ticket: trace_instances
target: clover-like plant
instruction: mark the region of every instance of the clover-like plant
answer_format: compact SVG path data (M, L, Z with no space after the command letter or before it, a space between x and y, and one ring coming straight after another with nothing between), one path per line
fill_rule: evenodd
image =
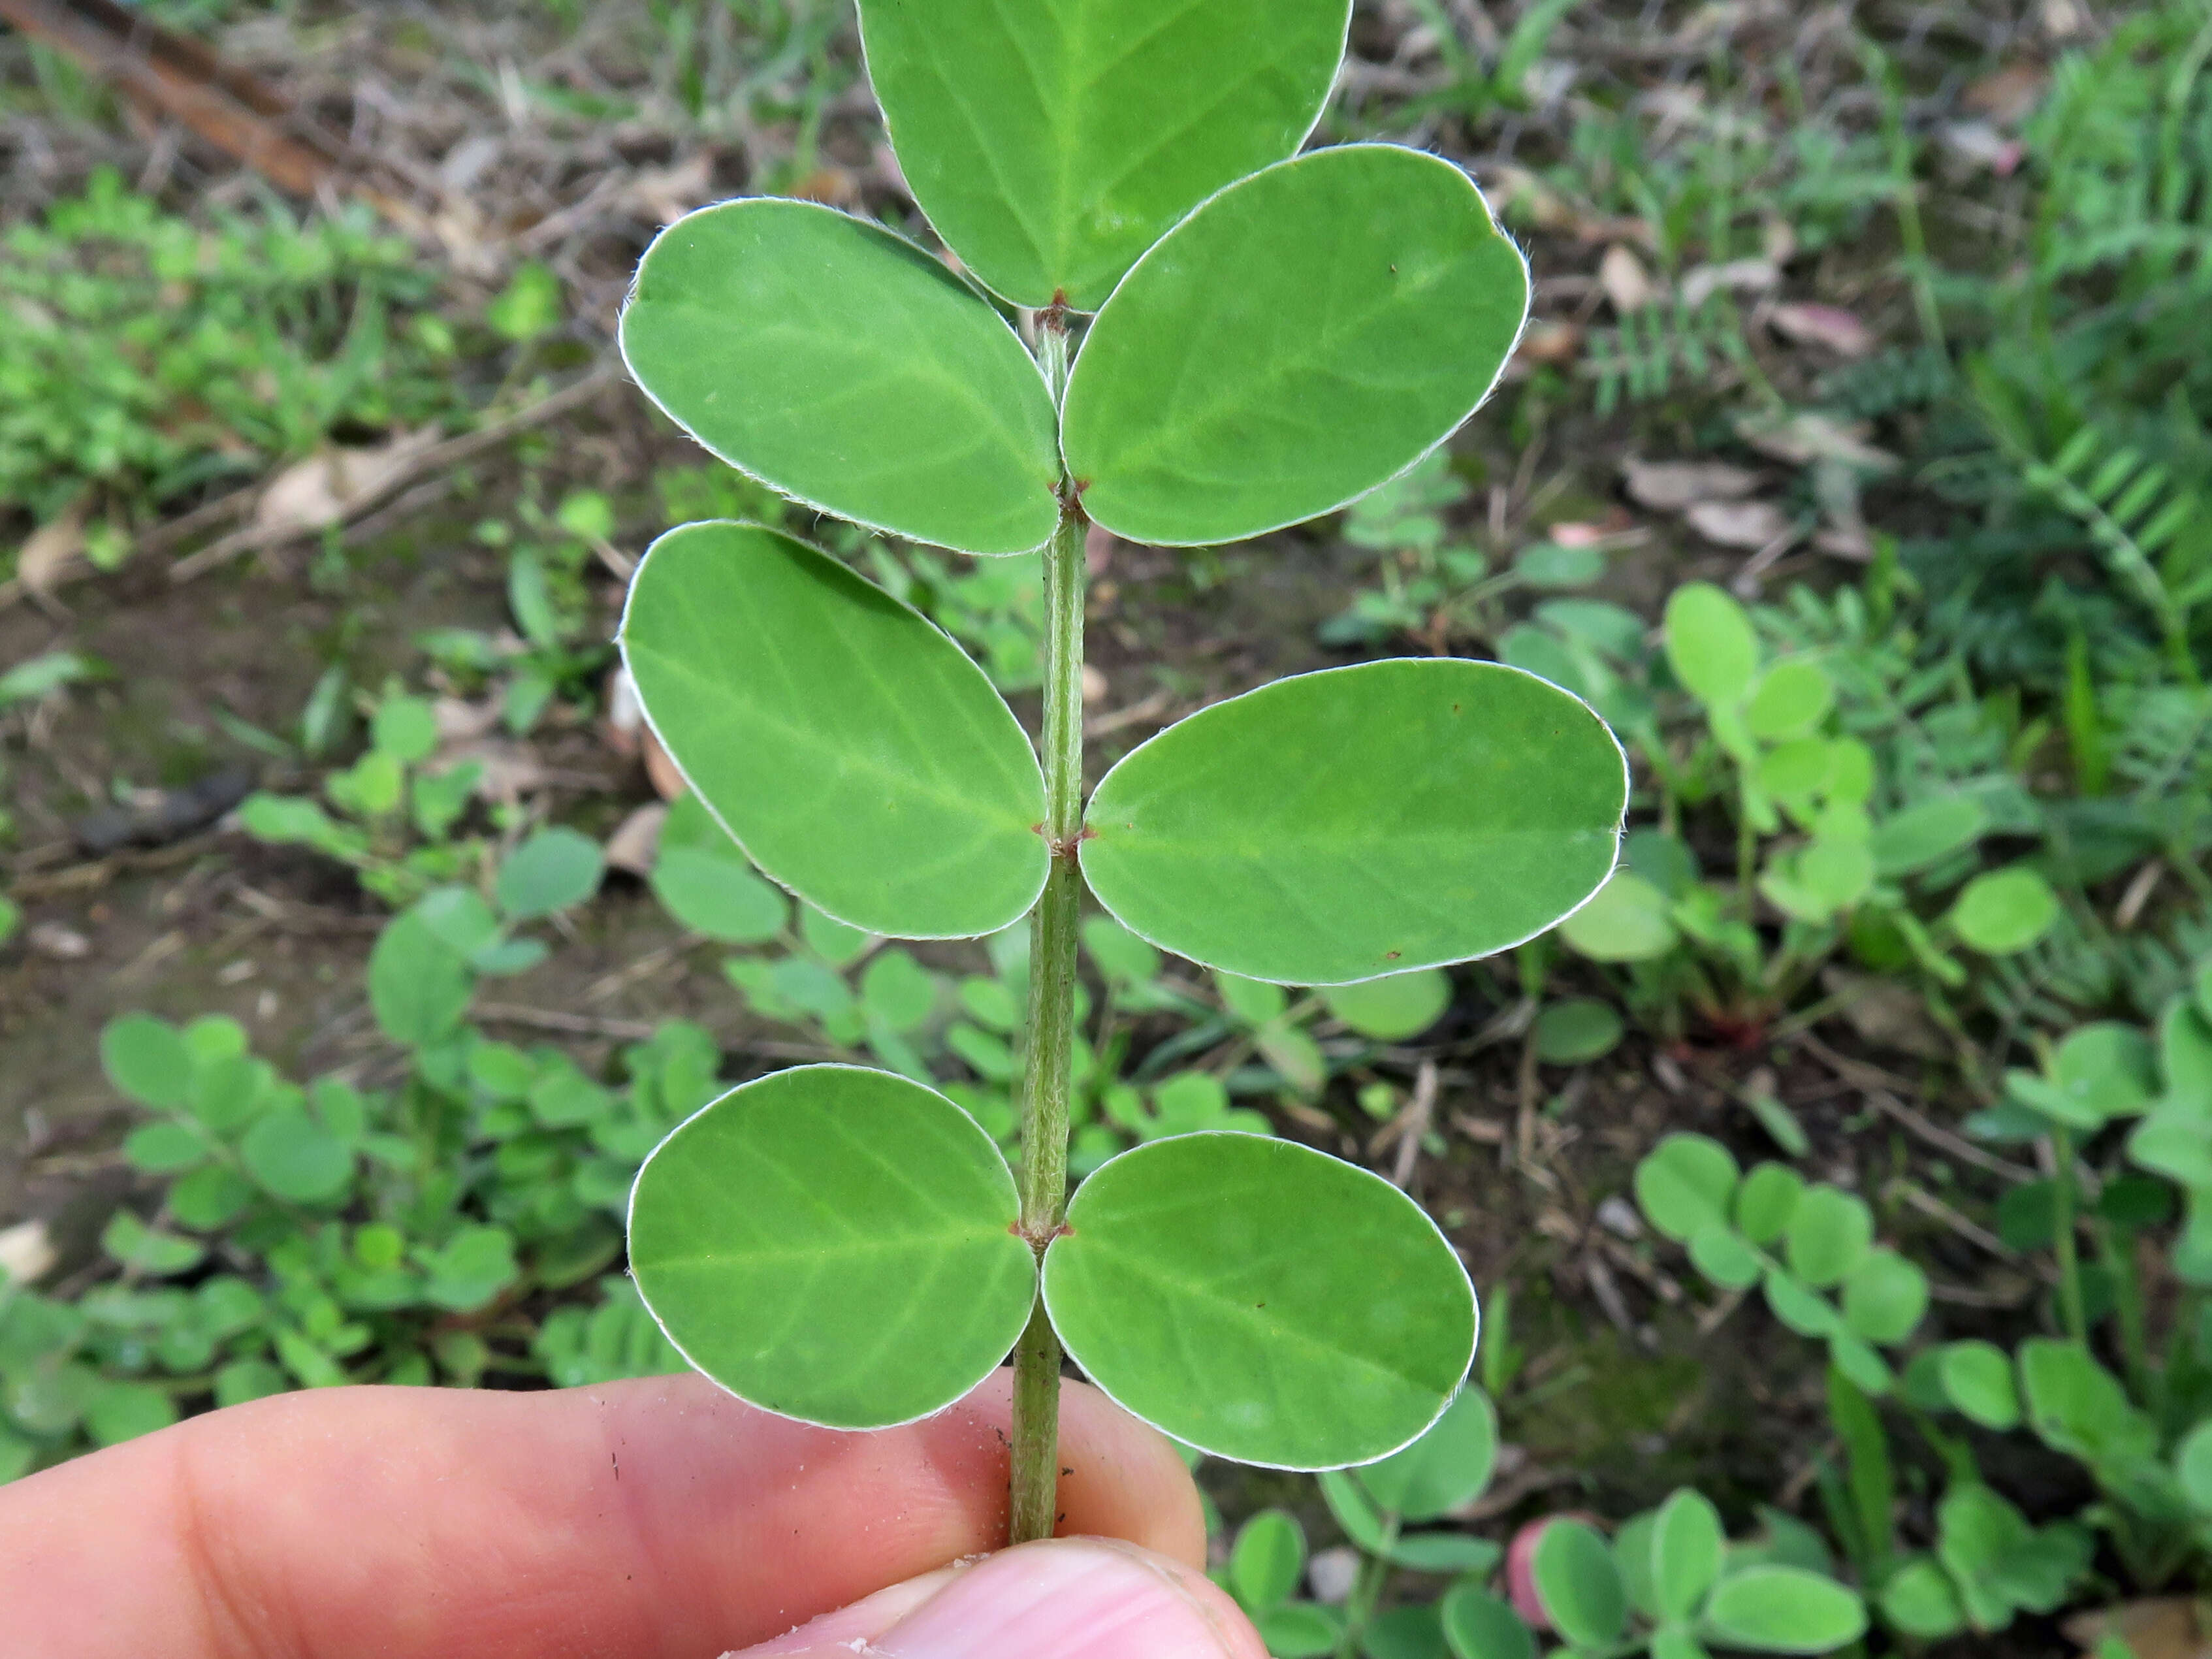
M1151 545L1198 546L1249 538L1337 509L1434 451L1488 394L1526 315L1526 264L1457 167L1407 149L1359 143L1301 154L1344 50L1347 0L861 0L867 63L906 180L957 267L879 225L805 201L745 198L702 209L667 228L644 256L620 331L627 362L647 395L712 453L796 501L877 530L981 558L1047 550L1042 731L1035 745L984 675L944 633L834 558L768 528L719 521L673 528L648 550L629 592L621 643L649 721L704 804L764 874L849 927L907 939L981 936L1032 918L1018 1177L976 1122L933 1089L890 1073L829 1065L781 1072L730 1092L675 1130L641 1170L631 1206L630 1264L648 1306L692 1364L740 1397L793 1418L854 1429L890 1425L945 1407L1015 1352L1012 1538L1052 1531L1062 1347L1099 1389L1183 1443L1248 1462L1312 1469L1375 1461L1419 1437L1454 1397L1475 1347L1477 1304L1456 1255L1416 1204L1376 1176L1293 1142L1224 1132L1160 1137L1103 1164L1066 1199L1066 1111L1083 890L1141 939L1224 973L1276 983L1337 986L1486 955L1544 930L1601 886L1614 864L1626 770L1612 734L1577 699L1504 665L1448 659L1376 661L1291 678L1205 709L1139 746L1083 798L1080 692L1086 525Z

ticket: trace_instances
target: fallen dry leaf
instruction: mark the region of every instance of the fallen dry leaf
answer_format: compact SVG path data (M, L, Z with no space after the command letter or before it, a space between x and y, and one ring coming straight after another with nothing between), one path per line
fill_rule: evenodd
M1684 307L1693 311L1702 307L1713 294L1724 290L1739 294L1759 294L1771 290L1780 283L1778 266L1766 258L1747 258L1718 264L1700 264L1685 274L1680 285L1680 297Z
M1104 575L1111 566L1113 554L1118 539L1110 531L1094 522L1085 530L1085 555L1086 573L1094 579Z
M273 538L318 531L343 520L352 504L381 489L439 440L434 428L399 433L382 445L363 447L334 447L285 469L265 488L254 509L253 526L264 538Z
M1543 364L1558 365L1571 362L1581 349L1582 331L1571 323L1552 320L1531 322L1525 329L1516 346L1512 362L1520 365Z
M1831 966L1821 975L1822 988L1837 1000L1837 1012L1861 1038L1875 1047L1920 1058L1938 1059L1950 1052L1943 1035L1929 1014L1923 1000L1912 988L1896 981Z
M444 747L425 766L424 770L440 775L464 764L476 763L481 769L474 793L487 801L510 803L550 782L550 773L534 750L526 744L486 737Z
M1747 445L1773 458L1800 466L1823 460L1840 462L1872 473L1887 473L1901 465L1896 456L1866 441L1867 423L1840 422L1831 416L1810 411L1799 411L1780 419L1747 414L1734 422L1735 432Z
M2196 1601L2182 1595L2138 1599L2094 1612L2075 1614L2064 1621L2065 1635L2081 1645L2087 1659L2111 1636L2121 1638L2137 1659L2212 1659L2212 1646L2203 1630Z
M796 198L842 207L856 205L860 199L858 183L853 173L841 167L823 163L790 189L788 194Z
M433 710L438 739L441 744L465 742L485 736L498 722L503 709L504 692L496 693L477 703L453 696L440 696L434 701Z
M16 576L25 590L41 597L49 597L57 586L84 565L86 506L81 499L64 510L58 517L34 529L20 546L16 559Z
M912 191L895 153L888 143L878 143L872 150L872 171L879 183L907 202L913 202Z
M58 1254L52 1241L46 1221L33 1218L0 1230L0 1281L20 1285L31 1285L52 1270L58 1261Z
M625 817L605 845L604 854L607 865L642 878L649 875L656 860L658 842L669 810L665 804L656 800L636 808Z
M1791 521L1771 502L1761 501L1705 501L1695 503L1684 513L1685 521L1698 534L1718 546L1740 549L1764 549L1791 533Z
M688 785L681 772L649 727L643 731L641 746L645 768L649 781L664 800L672 800L687 793Z
M2040 102L2049 74L2041 65L2020 61L1969 83L1961 95L1961 105L1971 112L2006 127L2018 125Z
M668 167L641 172L632 180L626 193L629 202L657 224L666 225L713 199L713 157L703 150Z
M1109 695L1109 686L1106 675L1093 665L1085 663L1081 669L1081 699L1085 707L1103 702Z
M1616 242L1607 248L1601 260L1598 273L1598 283L1616 314L1625 315L1647 307L1656 296L1656 289L1640 259L1625 246Z
M1756 475L1741 468L1718 462L1648 462L1632 456L1623 460L1620 469L1628 494L1638 504L1654 511L1680 514L1698 502L1732 500L1748 495L1759 482Z
M603 688L604 714L601 724L601 734L610 750L623 759L631 758L639 753L644 725L642 708L626 666L618 665L608 672Z
M58 922L49 921L38 923L28 930L27 940L33 949L51 958L61 961L81 961L91 953L92 945L83 933Z
M1817 345L1847 358L1864 357L1875 345L1873 333L1856 314L1840 307L1814 303L1792 302L1774 306L1767 319L1777 332L1794 343Z
M1516 223L1540 229L1559 230L1576 224L1577 216L1569 204L1534 173L1512 164L1495 164L1480 167L1486 193L1501 216Z
M2004 137L1990 122L1981 120L1947 123L1937 130L1937 138L1946 152L1971 168L1985 168L1998 177L2008 177L2016 169L2024 155L2024 148L2019 140Z

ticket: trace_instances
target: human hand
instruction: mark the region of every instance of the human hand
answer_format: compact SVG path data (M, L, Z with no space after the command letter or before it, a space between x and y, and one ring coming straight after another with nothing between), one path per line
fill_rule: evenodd
M207 1415L0 1488L0 1651L32 1659L686 1659L872 1654L888 1659L1266 1659L1261 1644L1227 1597L1203 1577L1203 1521L1188 1475L1169 1443L1085 1386L1066 1384L1061 1405L1061 1533L1069 1536L967 1563L1004 1535L1008 1373L1001 1372L945 1413L898 1429L855 1435L808 1427L752 1409L691 1376L536 1394L357 1388L283 1395Z

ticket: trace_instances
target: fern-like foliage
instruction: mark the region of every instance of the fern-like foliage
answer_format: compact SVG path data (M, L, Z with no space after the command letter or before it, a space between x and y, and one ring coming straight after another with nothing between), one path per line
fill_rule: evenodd
M1653 305L1626 313L1616 326L1592 333L1579 373L1595 381L1595 408L1600 416L1608 414L1625 399L1632 403L1655 401L1669 394L1680 377L1704 382L1721 368L1757 374L1737 307L1718 295L1693 310L1677 301L1669 306Z
M2169 468L2130 446L2112 442L2095 425L2085 425L2049 461L2026 457L2021 472L2027 483L2082 525L2115 574L2158 618L2171 641L2185 641L2187 612L2212 592L2212 577L2201 535L2183 536L2203 524L2204 503L2194 490L2177 484Z
M1951 388L1955 374L1945 353L1923 348L1890 348L1854 362L1844 364L1820 376L1817 387L1823 406L1848 420L1874 420L1933 404Z

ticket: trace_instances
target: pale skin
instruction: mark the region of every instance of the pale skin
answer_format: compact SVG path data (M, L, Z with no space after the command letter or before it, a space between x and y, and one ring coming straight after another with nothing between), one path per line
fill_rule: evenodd
M1265 1659L1264 1649L1228 1598L1203 1577L1204 1525L1189 1477L1170 1444L1082 1384L1065 1384L1060 1409L1060 1538L974 1561L1005 1538L1010 1374L1003 1370L954 1407L920 1424L868 1434L821 1431L753 1410L695 1376L662 1377L535 1395L362 1387L289 1395L208 1415L0 1487L0 1647L44 1659L705 1659L727 1652L921 1659Z

